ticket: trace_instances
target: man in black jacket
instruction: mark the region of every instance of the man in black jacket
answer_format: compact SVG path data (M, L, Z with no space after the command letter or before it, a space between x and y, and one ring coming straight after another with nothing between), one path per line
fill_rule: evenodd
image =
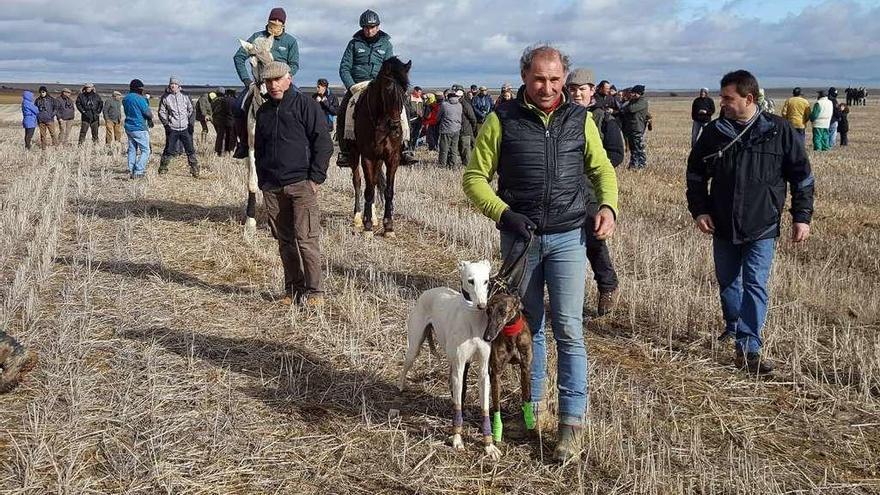
M692 104L692 134L691 147L696 142L706 125L711 121L715 111L715 107L714 100L708 96L709 91L708 88L701 88L699 97L695 98Z
M782 117L759 111L756 104L759 86L753 75L740 69L725 75L721 81L721 117L708 125L691 150L687 170L687 195L688 207L700 231L713 236L713 249L716 277L720 287L721 306L726 324L720 340L735 336L735 364L753 373L769 373L774 368L769 361L761 359L761 331L766 316L768 300L767 286L788 183L791 188L792 242L799 243L809 238L813 204L814 179L807 155L794 128Z
M78 144L82 145L85 139L87 132L91 129L92 139L94 143L98 143L98 131L100 119L103 108L103 102L101 98L95 91L94 83L86 83L83 88L81 93L77 98L75 103L77 108L81 114L81 125Z
M588 212L585 230L587 234L587 257L594 274L599 293L597 311L598 316L602 316L613 310L616 305L618 297L618 280L606 241L598 239L594 233L594 218L598 211L598 206L591 183L587 181L587 208ZM577 68L572 71L567 78L566 85L574 104L587 107L599 131L603 146L612 165L616 167L624 160L624 146L621 131L616 119L607 117L604 109L591 104L594 92L594 82L592 70Z
M325 115L316 101L291 88L292 80L289 67L282 62L274 61L267 66L263 74L269 98L261 107L256 115L255 154L258 185L263 192L271 230L278 243L284 271L285 296L281 302L288 304L299 302L311 307L320 307L324 303L319 245L320 215L318 204L318 188L324 182L333 147Z
M322 78L317 80L316 91L312 96L315 101L318 102L327 119L327 123L331 133L333 132L334 120L339 112L339 100L331 91L327 79Z

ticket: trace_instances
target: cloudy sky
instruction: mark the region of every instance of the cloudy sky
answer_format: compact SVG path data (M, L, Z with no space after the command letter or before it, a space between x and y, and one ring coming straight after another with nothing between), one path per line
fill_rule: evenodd
M539 41L553 42L571 55L574 65L591 67L598 76L624 86L642 82L652 89L715 87L723 72L743 67L754 72L763 86L880 85L880 0L540 0L424 0L417 2L394 0L299 0L295 2L240 0L77 0L71 3L54 0L0 0L0 81L80 83L86 81L124 83L137 76L149 84L163 83L173 73L189 84L231 84L237 81L231 59L240 39L263 27L271 7L284 6L288 15L287 30L299 40L301 59L297 82L309 86L320 76L338 84L338 63L346 43L357 29L358 14L368 7L377 10L400 58L413 61L412 83L427 86L476 83L494 87L519 81L517 60L524 46Z

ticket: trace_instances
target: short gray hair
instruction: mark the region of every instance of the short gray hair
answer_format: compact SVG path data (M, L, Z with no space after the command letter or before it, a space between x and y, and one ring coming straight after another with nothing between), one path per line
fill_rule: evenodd
M563 66L564 72L568 73L570 69L570 58L553 45L546 43L538 43L526 47L520 59L520 66L521 72L529 71L535 57L551 55L558 57Z

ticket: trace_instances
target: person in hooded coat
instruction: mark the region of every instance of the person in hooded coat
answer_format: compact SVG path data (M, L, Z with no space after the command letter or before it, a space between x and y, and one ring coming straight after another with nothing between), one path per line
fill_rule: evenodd
M31 144L34 133L37 126L37 119L39 112L39 110L33 101L33 93L30 91L23 91L22 96L21 110L22 112L22 125L25 130L24 140L26 149L31 149Z

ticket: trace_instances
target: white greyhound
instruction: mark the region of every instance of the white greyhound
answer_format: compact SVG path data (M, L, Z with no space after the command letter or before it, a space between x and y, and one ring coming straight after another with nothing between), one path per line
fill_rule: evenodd
M240 39L239 42L248 55L252 70L254 83L247 90L252 96L252 101L247 114L247 129L249 150L248 157L248 200L246 210L246 217L245 227L247 233L253 233L256 228L255 208L256 204L256 194L258 190L254 148L256 117L257 112L264 101L265 86L261 76L263 68L274 60L271 51L273 43L272 37L264 38L256 38L252 43Z
M429 340L433 350L434 339L446 352L450 366L449 383L454 409L452 445L457 449L464 449L462 438L462 398L466 366L470 362L476 360L479 365L478 380L482 417L482 430L485 453L493 460L501 459L501 452L494 444L491 430L490 411L489 360L492 345L484 339L488 326L487 306L491 266L488 260L477 262L460 262L459 269L461 280L461 291L443 287L428 290L420 295L407 322L408 347L398 386L402 392L406 384L406 375L416 359L425 340Z

